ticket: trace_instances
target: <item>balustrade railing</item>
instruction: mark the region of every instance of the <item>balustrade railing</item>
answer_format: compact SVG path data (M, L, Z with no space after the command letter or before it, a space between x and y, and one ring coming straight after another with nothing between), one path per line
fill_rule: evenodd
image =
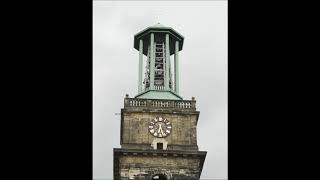
M125 101L124 106L127 107L148 107L165 108L169 108L188 109L195 109L196 107L196 101L194 100L169 100L151 99L145 99L129 98L125 98Z
M154 86L155 90L164 90L164 86L155 86L157 85Z

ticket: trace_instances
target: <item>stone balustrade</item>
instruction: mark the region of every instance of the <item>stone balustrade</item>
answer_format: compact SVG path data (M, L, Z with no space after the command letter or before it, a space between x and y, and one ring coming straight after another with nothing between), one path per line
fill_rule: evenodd
M130 107L146 107L161 108L165 108L184 109L196 109L196 102L194 99L194 98L191 100L170 100L152 99L146 99L130 98L126 97L124 102L124 106L125 108Z

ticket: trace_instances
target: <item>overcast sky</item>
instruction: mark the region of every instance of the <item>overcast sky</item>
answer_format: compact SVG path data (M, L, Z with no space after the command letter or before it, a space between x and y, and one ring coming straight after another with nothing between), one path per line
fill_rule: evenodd
M131 98L137 94L138 84L138 68L139 52L133 48L134 34L159 22L165 26L171 27L185 37L183 49L179 54L180 70L180 94L184 99L189 100L194 96L197 101L197 108L200 112L198 124L198 142L199 150L208 151L201 177L201 179L217 178L226 179L227 175L227 85L227 1L110 1L93 1L93 8L93 179L113 179L113 148L120 148L120 116L114 113L120 113L125 95L129 94Z

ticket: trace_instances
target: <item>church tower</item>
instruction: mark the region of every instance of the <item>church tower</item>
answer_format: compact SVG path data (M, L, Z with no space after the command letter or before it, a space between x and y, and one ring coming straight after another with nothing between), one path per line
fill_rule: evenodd
M188 100L184 100L179 94L179 51L181 51L183 46L184 37L170 27L166 27L158 23L141 31L134 36L134 48L139 51L139 58L138 93L135 97L131 98L127 94L124 100L124 108L121 109L121 123L120 140L121 148L114 148L114 180L151 180L155 179L162 180L199 180L206 155L206 151L199 151L197 143L197 124L200 112L196 110L196 103L195 98ZM174 57L174 61L170 60L172 54Z

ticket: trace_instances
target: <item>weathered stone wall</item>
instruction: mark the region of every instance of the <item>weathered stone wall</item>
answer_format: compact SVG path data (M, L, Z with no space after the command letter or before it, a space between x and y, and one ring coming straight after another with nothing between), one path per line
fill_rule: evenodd
M135 179L136 180L150 180L152 176L156 174L165 174L169 180L175 180L182 179L187 180L185 179L194 180L199 179L199 166L200 160L196 158L188 157L161 157L153 156L155 157L132 156L123 156L119 159L120 165L120 179L123 180Z
M197 123L200 111L196 111L195 100L189 101L178 101L143 99L125 98L125 104L123 109L121 109L121 135L120 140L121 144L121 148L114 148L114 180L127 180L131 179L138 180L150 180L155 175L165 175L168 180L199 180L203 165L206 155L206 151L198 151L197 140ZM150 134L148 129L150 121L158 116L168 119L171 123L172 129L170 135L164 138L157 138ZM157 149L157 143L163 143L163 149Z
M135 148L133 144L137 144L136 148L142 149L152 149L151 145L156 137L151 135L148 130L149 122L157 116L161 116L169 120L172 125L172 129L171 133L168 137L164 138L168 143L168 149L175 150L184 149L188 149L197 150L197 139L196 132L197 114L191 114L179 113L175 114L169 113L145 112L123 112L122 139L122 147L127 148Z

